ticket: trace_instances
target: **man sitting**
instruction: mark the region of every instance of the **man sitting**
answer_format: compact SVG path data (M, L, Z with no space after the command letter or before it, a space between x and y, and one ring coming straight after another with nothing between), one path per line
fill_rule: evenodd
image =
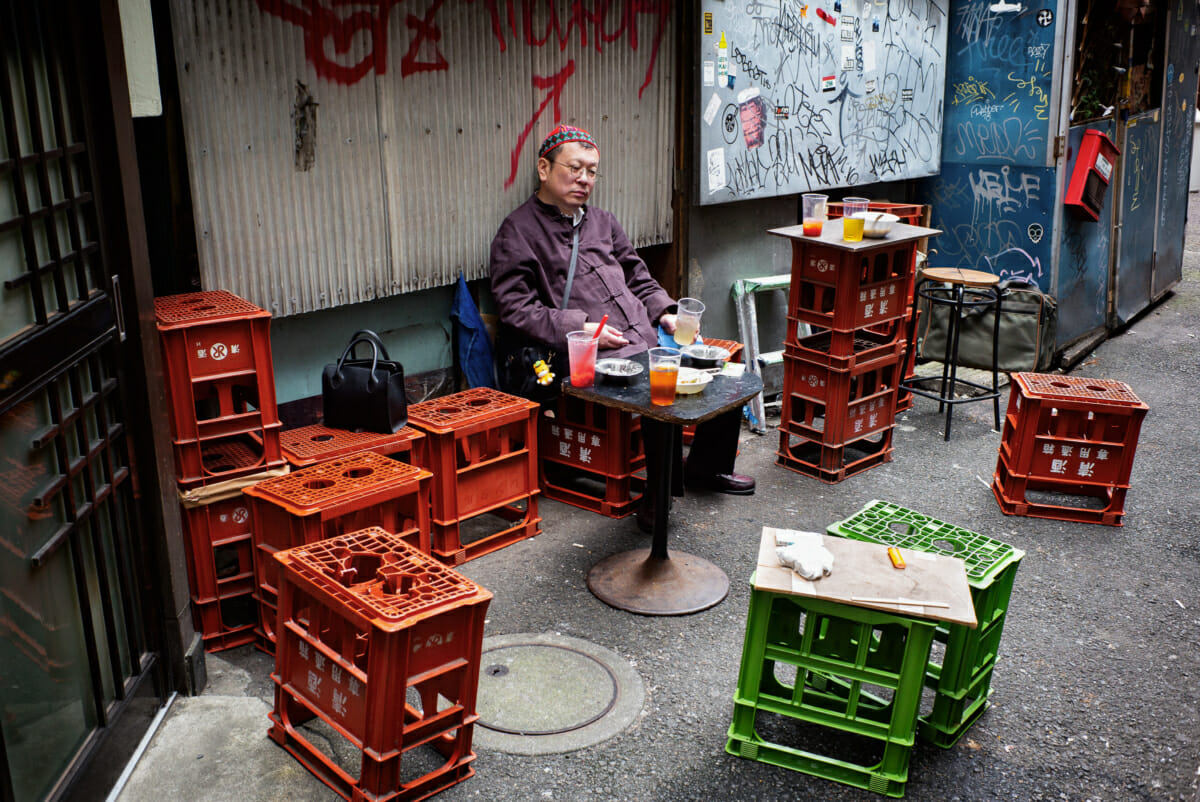
M597 340L602 357L627 357L657 345L656 324L671 335L676 327L676 304L654 279L612 214L586 204L598 178L599 150L592 136L582 129L560 124L540 145L537 167L540 184L537 191L503 221L490 247L491 288L500 312L499 351L502 358L508 344L535 341L565 354L567 332L583 330L595 333L603 316L609 317ZM683 475L687 486L740 495L753 494L756 482L750 477L734 473L741 414L736 408L698 426ZM659 474L667 457L679 462L678 455L646 454L648 478ZM654 499L647 492L638 516L641 527L653 520ZM668 425L643 417L642 424L649 440L654 426ZM576 235L578 239L576 267L569 278L571 256Z

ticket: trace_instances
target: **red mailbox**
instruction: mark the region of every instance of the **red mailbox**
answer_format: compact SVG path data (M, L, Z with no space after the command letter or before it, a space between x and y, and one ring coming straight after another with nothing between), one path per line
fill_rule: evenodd
M1065 203L1079 211L1094 222L1098 220L1120 151L1108 136L1098 130L1088 129L1084 134L1066 194Z

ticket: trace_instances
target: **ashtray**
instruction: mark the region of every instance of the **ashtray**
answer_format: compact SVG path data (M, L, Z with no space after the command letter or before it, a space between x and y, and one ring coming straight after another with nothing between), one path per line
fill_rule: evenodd
M886 238L900 218L894 214L883 212L870 211L857 213L853 216L864 220L864 236L877 239Z
M618 358L607 358L596 361L595 371L602 376L605 381L610 383L628 385L639 375L644 372L644 367L639 363L631 360Z
M700 393L712 380L712 375L704 371L687 368L680 368L676 382L676 393L687 395Z
M692 344L681 349L682 354L686 357L690 366L695 368L704 369L720 368L730 358L730 352L724 348L717 346L701 344Z

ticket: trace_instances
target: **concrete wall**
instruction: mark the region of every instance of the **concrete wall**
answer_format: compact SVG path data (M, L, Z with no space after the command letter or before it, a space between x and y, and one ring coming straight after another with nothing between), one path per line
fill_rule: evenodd
M702 323L702 334L715 338L740 340L731 289L735 279L790 273L791 253L789 241L766 233L768 229L795 224L799 221L797 195L692 208L688 226L689 260L687 274L687 293L705 302L706 309ZM760 343L764 349L775 350L782 341L786 318L787 299L783 292L765 293L758 297Z

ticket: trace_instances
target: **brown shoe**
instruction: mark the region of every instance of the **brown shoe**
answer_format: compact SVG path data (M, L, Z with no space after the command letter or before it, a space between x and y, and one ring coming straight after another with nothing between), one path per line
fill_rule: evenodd
M685 484L690 488L703 488L716 492L734 495L752 495L755 491L757 481L752 477L735 473L728 474L696 475L686 475Z

